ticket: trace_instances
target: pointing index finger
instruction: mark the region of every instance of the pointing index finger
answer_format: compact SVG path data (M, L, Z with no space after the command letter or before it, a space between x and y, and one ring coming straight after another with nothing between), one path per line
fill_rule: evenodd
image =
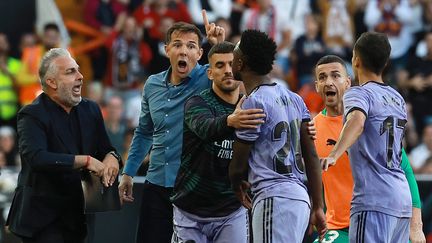
M206 30L208 25L209 27L209 22L207 16L205 8L204 10L203 8L202 13L203 21L204 25L206 28Z

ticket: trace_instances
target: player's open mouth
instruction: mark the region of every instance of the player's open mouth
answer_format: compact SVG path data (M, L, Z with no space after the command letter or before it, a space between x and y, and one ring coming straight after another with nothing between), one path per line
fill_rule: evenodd
M74 86L72 90L74 94L79 95L81 92L81 85L76 85L78 86Z
M182 69L180 70L186 69L187 65L187 62L182 60L180 60L179 62L178 60L178 65L179 69Z
M326 96L335 96L336 94L336 92L332 91L328 91L324 94L326 94Z

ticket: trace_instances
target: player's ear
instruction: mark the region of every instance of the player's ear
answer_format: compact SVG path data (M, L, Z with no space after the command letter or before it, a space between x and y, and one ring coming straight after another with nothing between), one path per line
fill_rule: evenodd
M45 80L47 87L48 85L51 89L56 90L58 87L57 83L55 79L51 77L49 77Z
M164 46L165 54L168 56L169 47L168 44L165 44Z
M359 56L358 58L357 56L353 58L353 66L357 68L360 66L361 63L361 59L360 61Z
M213 80L212 69L210 66L207 70L207 73L208 79Z
M200 60L202 56L204 51L203 52L203 48L200 48L199 51L199 56L197 60Z
M242 69L243 71L244 63L244 62L242 58L239 58L237 64L237 69L241 71Z
M346 86L345 88L348 89L350 86L351 88L351 77L349 76L348 75L345 82Z

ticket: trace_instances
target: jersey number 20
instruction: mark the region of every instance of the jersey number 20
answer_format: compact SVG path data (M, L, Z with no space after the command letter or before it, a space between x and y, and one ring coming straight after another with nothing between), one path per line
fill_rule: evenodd
M292 147L293 151L296 165L298 171L302 173L304 172L304 167L301 154L300 139L299 134L300 120L292 120L289 125L286 121L282 121L275 125L273 129L273 134L272 141L281 141L283 132L287 133L286 134L286 141L283 147L278 150L273 158L274 168L275 171L280 174L285 175L292 173L292 169L291 165L285 165L285 160L290 154Z

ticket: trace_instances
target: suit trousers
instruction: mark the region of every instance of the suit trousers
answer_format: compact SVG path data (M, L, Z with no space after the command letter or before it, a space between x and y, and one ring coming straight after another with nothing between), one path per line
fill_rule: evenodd
M173 232L173 207L170 198L173 189L156 185L146 181L144 184L138 230L136 238L136 243L169 243Z
M58 220L49 225L37 234L34 238L30 238L22 237L23 243L84 243L84 239L82 234L77 234L77 232L71 230L64 226L64 223Z

